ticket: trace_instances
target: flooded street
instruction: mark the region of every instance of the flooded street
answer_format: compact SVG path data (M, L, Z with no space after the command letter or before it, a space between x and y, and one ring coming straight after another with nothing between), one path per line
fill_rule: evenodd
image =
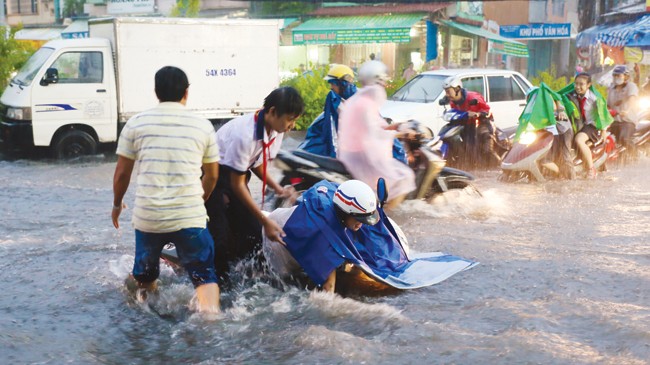
M451 196L432 205L408 201L393 216L410 240L412 251L443 251L482 263L435 286L377 298L345 298L280 286L263 277L243 281L222 296L223 315L209 322L190 309L194 291L188 279L162 266L160 297L149 306L137 304L122 285L132 266L134 243L130 209L123 212L121 231L113 229L110 219L115 156L65 164L34 160L0 161L0 273L0 362L4 364L220 364L224 363L277 364L650 364L650 157L644 157L629 166L613 166L594 181L579 180L533 184L506 184L497 181L497 171L478 173L477 184L484 197ZM124 202L133 203L135 187L132 183ZM251 189L259 195L260 183Z

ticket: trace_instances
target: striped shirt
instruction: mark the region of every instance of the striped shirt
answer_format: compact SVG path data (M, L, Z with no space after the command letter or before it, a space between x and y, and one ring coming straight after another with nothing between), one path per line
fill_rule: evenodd
M174 102L162 102L155 108L136 115L129 120L121 132L116 153L121 156L136 161L137 177L136 195L132 221L135 228L141 231L155 233L172 232L187 228L206 228L207 214L202 197L204 193L200 179L202 163L213 163L219 161L219 150L216 140L215 130L210 121L193 115L182 104Z

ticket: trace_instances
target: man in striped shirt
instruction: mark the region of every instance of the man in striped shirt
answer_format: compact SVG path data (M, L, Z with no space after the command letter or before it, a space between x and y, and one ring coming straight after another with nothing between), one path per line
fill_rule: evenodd
M187 271L196 289L199 312L219 312L219 289L214 267L214 245L212 237L206 227L207 213L204 204L214 189L218 176L219 151L214 128L210 121L197 117L185 109L189 84L186 74L178 68L166 65L155 74L155 91L160 103L157 107L134 116L126 124L120 136L116 153L118 157L113 184L114 196L112 220L115 227L119 229L119 216L124 207L123 198L128 188L134 166L137 162L137 187L132 219L135 230L136 250L132 278L136 281L140 291L150 292L156 289L156 280L159 275L159 259L162 248L168 243L174 242L182 264ZM204 174L201 179L201 168Z

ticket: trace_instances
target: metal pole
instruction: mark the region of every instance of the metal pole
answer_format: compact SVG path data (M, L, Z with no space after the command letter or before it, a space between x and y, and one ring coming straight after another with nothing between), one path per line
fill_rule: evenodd
M55 23L60 24L61 22L61 15L60 4L59 0L54 0L54 9ZM2 0L0 0L0 1L4 1Z
M5 3L5 0L0 0L0 26L2 26L6 25Z

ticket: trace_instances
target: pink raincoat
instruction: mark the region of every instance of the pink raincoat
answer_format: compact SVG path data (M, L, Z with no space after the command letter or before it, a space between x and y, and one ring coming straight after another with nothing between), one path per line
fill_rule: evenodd
M375 190L378 178L383 177L386 181L390 197L397 197L415 190L415 175L411 168L405 164L393 158L392 152L393 140L397 132L385 129L388 125L379 112L381 105L386 101L387 96L384 88L378 85L370 85L362 88L342 105L339 123L338 158L346 167L353 177L364 182Z

